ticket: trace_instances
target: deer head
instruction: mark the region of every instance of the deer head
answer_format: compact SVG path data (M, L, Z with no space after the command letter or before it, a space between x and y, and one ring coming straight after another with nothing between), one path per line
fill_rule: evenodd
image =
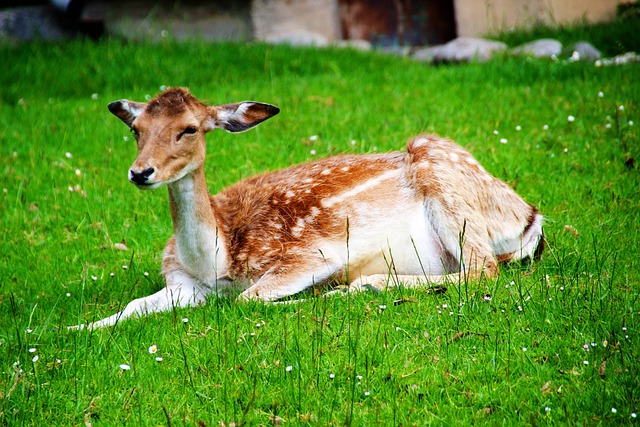
M242 132L279 113L279 109L272 105L255 102L245 102L216 106L208 106L201 103L192 96L187 89L171 87L147 103L134 102L127 100L114 101L108 105L109 110L126 124L134 134L138 147L138 155L129 171L129 180L141 189L154 189L162 185L176 181L199 168L204 164L206 149L205 134L218 127L229 132Z

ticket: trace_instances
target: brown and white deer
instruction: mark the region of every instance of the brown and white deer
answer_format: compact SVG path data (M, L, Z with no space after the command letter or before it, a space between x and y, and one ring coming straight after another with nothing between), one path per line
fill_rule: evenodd
M154 189L167 184L174 232L164 251L162 270L167 286L153 295L133 300L119 313L90 324L90 328L112 325L126 317L202 303L209 294L224 294L235 282L244 286L240 299L278 300L322 283L347 283L352 291L368 285L379 289L400 284L410 287L462 279L497 275L499 262L539 257L543 247L542 215L504 183L490 175L468 152L450 140L424 134L409 141L404 152L336 156L248 178L210 197L204 171L207 132L217 128L232 132L242 132L279 113L279 108L264 103L250 102L208 107L194 98L186 89L172 87L145 104L121 99L110 104L108 109L132 129L138 143L138 156L129 171L129 180L140 189Z

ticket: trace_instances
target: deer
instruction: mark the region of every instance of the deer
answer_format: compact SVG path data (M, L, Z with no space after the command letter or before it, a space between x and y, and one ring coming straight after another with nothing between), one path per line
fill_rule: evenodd
M421 134L409 140L404 151L364 154L342 154L260 174L227 187L214 196L210 195L205 177L206 133L217 128L233 133L246 131L279 113L278 106L250 101L220 105L205 105L184 88L169 88L145 103L122 99L109 104L107 109L129 127L137 142L138 155L128 172L128 180L142 191L167 186L174 233L164 248L161 270L167 286L154 294L131 301L120 312L89 324L89 329L111 326L126 318L201 304L211 295L231 295L235 285L237 300L282 301L310 288L330 284L352 291L372 289L381 291L394 286L414 288L497 276L501 262L538 260L544 247L543 218L537 208L524 200L512 188L486 171L470 153L451 140L432 134Z

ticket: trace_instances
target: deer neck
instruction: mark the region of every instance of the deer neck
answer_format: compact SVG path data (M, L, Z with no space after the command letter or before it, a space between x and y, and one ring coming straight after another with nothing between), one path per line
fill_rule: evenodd
M177 181L168 184L169 197L178 257L185 270L197 279L206 284L215 284L216 280L225 277L227 273L226 250L218 229L216 220L211 203L203 168L202 166Z

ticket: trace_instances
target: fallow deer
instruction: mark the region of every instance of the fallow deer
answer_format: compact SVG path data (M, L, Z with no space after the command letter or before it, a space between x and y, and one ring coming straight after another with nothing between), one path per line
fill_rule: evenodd
M129 180L140 189L154 189L167 184L174 231L164 250L162 268L167 287L154 294L131 301L121 312L90 324L90 328L108 326L135 314L139 315L202 303L209 294L223 295L235 282L244 287L239 299L279 300L321 283L344 283L353 291L369 286L379 289L400 284L407 287L497 275L499 262L539 257L543 247L543 216L506 184L489 174L468 152L450 140L431 135L420 135L407 142L406 151L381 154L340 155L259 175L239 182L210 197L205 179L206 132L219 128L231 132L243 132L279 113L278 107L250 101L218 106L205 106L183 88L170 88L145 104L121 99L109 104L109 110L131 128L137 141L138 155L129 171Z

